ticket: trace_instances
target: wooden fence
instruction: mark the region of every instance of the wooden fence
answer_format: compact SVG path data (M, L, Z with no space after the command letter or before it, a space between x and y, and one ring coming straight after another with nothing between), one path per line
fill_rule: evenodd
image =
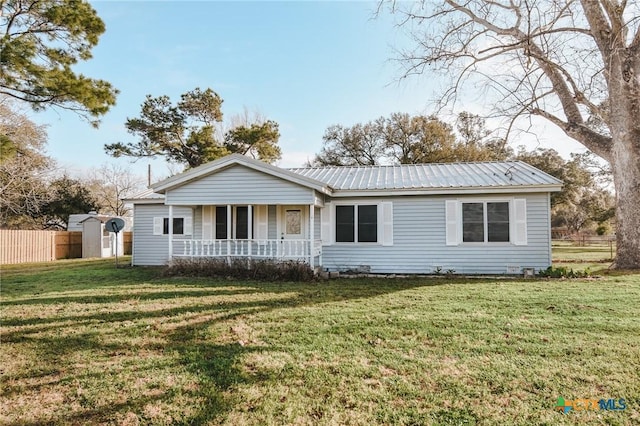
M123 233L123 242L124 248L123 246L124 254L127 255L131 255L132 253L132 232L130 231L126 231L124 232Z
M10 264L53 261L59 259L82 258L82 232L76 231L38 231L16 230L0 230L0 264ZM123 232L124 254L131 254L132 232Z

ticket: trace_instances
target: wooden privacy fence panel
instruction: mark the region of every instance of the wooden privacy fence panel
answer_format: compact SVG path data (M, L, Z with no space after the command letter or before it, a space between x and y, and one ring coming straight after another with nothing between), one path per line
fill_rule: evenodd
M131 255L132 253L132 232L130 231L124 231L121 235L122 235L123 241L123 249L124 255ZM119 237L120 238L120 234Z
M56 231L34 231L0 230L0 264L10 264L32 262L42 262L55 260L56 253L55 251L55 241Z
M78 231L58 231L55 238L56 250L56 255L55 259L76 258L82 258L82 232Z
M59 259L82 258L82 231L40 231L18 230L0 230L0 264L10 264L53 261ZM132 231L119 233L118 238L123 238L124 254L129 256L132 252Z
M82 258L82 232L75 231L71 232L67 231L39 231L17 230L0 230L0 264L10 264L53 261L53 260L71 258Z

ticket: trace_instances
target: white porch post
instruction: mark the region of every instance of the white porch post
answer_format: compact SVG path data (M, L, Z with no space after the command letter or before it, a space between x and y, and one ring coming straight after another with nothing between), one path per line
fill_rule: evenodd
M251 258L252 252L252 248L251 243L253 236L253 208L252 204L247 206L248 214L248 232L247 236L248 242L248 251L249 261Z
M310 220L309 231L309 237L310 241L309 246L309 264L312 269L314 268L314 249L315 245L314 236L314 231L315 211L314 204L309 205L309 216Z
M231 258L230 259L231 253L231 249L232 227L232 207L231 205L227 205L227 260L228 264L230 264Z
M173 206L169 205L168 231L168 260L170 261L172 260L173 250Z

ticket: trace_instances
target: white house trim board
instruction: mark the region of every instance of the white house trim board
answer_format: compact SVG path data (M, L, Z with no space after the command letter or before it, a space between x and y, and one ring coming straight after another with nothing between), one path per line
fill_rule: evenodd
M205 240L213 240L215 236L215 229L214 231L215 223L215 206L209 205L204 205L202 208L202 238Z
M313 199L314 201L314 205L317 207L324 207L325 203L323 194L316 192L318 191L312 190Z
M313 269L314 265L314 248L315 238L314 234L315 228L314 230L315 224L315 205L313 204L309 206L309 238L310 242L309 257L309 264Z
M172 258L173 254L173 206L169 206L168 228L168 244L169 262Z
M510 208L513 208L513 215L510 211L510 222L513 217L513 223L512 227L513 233L513 245L527 245L527 224L526 199L516 198L511 201Z
M324 207L321 211L321 238L323 246L328 246L334 243L334 236L335 210L332 203L325 203Z
M378 225L381 229L379 227L378 235L382 237L382 242L381 242L383 246L393 246L393 203L387 201L383 202L378 205L379 210L378 219Z
M256 228L255 231L256 239L261 240L266 240L268 237L268 205L256 205L255 208Z

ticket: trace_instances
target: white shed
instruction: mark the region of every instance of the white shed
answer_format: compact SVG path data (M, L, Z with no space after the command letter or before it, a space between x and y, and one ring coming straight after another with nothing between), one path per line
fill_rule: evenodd
M122 232L118 235L116 248L116 237L115 233L109 232L105 227L105 222L112 217L96 214L89 214L88 217L80 221L82 228L82 258L98 258L111 257L116 255L116 250L118 255L124 255L124 250L123 237Z
M99 215L96 211L92 211L88 213L76 214L70 214L67 227L67 231L83 232L83 226L82 221L90 217L99 216L105 216L103 215ZM133 228L132 217L128 216L121 217L125 222L125 227L123 230L124 232L131 231Z

